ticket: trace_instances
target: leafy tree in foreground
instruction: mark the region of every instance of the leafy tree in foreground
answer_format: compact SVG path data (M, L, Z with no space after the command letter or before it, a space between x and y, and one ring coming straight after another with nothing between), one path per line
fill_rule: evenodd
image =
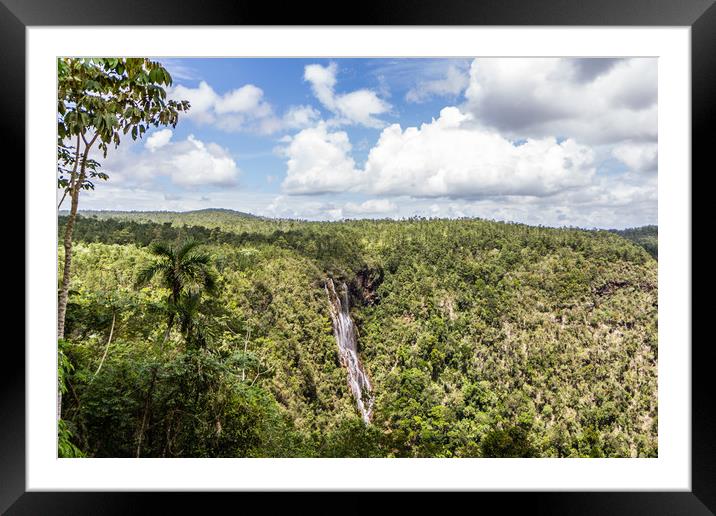
M171 76L160 63L144 58L60 58L58 62L58 129L57 144L58 166L58 187L65 189L63 198L69 195L71 205L63 239L64 263L58 302L58 339L64 338L66 311L70 288L73 232L81 190L94 188L93 178L107 179L107 175L98 171L100 165L89 156L95 144L105 157L110 145L119 146L122 135L130 133L133 139L143 136L149 126L176 126L179 112L189 109L188 101L167 100L165 88L172 84ZM61 416L61 391L58 387L57 418Z
M89 156L95 144L105 157L110 145L119 146L122 135L130 133L133 139L143 136L150 126L177 125L179 112L189 109L189 102L167 100L165 88L172 84L171 76L161 64L145 58L63 58L58 60L58 185L72 201L64 236L64 265L58 305L58 338L64 338L64 323L70 283L73 229L81 190L94 188L92 178L107 179L107 175L98 171L99 164Z

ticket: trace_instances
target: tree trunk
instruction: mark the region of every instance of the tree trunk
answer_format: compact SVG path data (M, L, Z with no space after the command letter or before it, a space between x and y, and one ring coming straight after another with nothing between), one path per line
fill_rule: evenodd
M73 239L73 232L78 210L79 195L86 176L86 165L89 152L98 135L96 133L90 142L86 142L80 163L80 170L79 177L73 178L73 182L71 186L71 207L65 230L63 243L64 249L64 263L62 281L59 295L58 306L58 339L64 338L65 320L71 275L71 266ZM77 156L79 156L79 137L78 140ZM76 169L77 163L74 164Z
M138 435L136 454L137 459L141 456L141 452L145 431L147 427L152 399L156 384L158 369L156 365L152 369L152 375L145 399L144 409L141 426ZM170 332L174 322L175 315L172 311L169 316L167 327L160 350L160 352L163 351L164 346L169 338Z
M65 230L63 242L64 252L64 262L62 279L58 302L58 319L57 334L58 340L64 338L65 328L65 319L69 293L71 274L71 267L73 240L73 231L78 209L79 194L86 175L86 164L88 155L91 147L98 137L98 132L88 143L85 139L85 148L81 160L79 177L72 183L71 194L71 207ZM62 393L58 383L57 390L57 420L61 419L62 401ZM77 152L76 156L79 156L79 137L78 135ZM77 158L75 164L75 171L77 167Z
M64 260L63 273L58 303L58 324L57 331L58 339L64 338L66 309L68 300L71 275L71 267L73 240L73 231L78 208L79 189L77 188L72 192L71 201L71 210L66 224L63 242L64 252Z
M62 281L59 295L58 306L58 321L57 334L58 340L64 338L65 324L65 318L68 299L71 273L72 245L72 235L77 212L78 205L79 189L72 191L72 201L70 214L67 223L63 242L64 250L64 261ZM62 392L61 387L58 383L57 394L57 420L61 420L62 406Z

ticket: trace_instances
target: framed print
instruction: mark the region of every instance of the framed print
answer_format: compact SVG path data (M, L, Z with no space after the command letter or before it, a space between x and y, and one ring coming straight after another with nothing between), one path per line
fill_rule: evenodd
M709 347L692 336L692 170L704 167L712 133L716 8L711 1L586 4L496 2L477 5L417 3L409 10L367 3L353 17L315 17L295 6L273 12L253 4L190 3L179 9L164 2L113 5L105 2L2 2L3 120L13 121L7 148L23 148L26 191L26 348L10 360L16 366L4 379L1 501L8 513L125 512L154 491L358 491L369 500L376 491L459 491L550 514L612 513L709 514L716 510Z

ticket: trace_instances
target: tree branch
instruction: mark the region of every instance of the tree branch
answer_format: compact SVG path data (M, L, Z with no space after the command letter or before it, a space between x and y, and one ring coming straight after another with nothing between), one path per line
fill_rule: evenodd
M77 169L79 164L80 146L80 135L78 132L75 153L75 157L72 171L70 177L70 182L68 186L58 207L61 205L68 191L73 192L77 176Z
M113 311L113 315L111 327L110 332L105 350L98 367L92 378L89 383L91 384L94 380L100 371L107 355L111 342L115 326L116 312Z
M261 371L257 373L254 379L251 383L250 386L253 386L256 381L261 375L271 372L273 370L273 366L272 368Z
M61 206L67 195L68 190L66 189L65 189L62 197L58 205L58 210L59 210Z
M247 333L245 341L244 350L244 358L243 356L244 363L244 367L242 367L242 382L245 381L245 367L246 359L247 347L250 334L250 327L247 327Z

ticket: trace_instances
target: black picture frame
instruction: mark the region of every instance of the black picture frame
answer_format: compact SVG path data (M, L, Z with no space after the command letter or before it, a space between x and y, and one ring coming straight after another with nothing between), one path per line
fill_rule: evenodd
M24 170L25 126L25 30L27 26L68 25L452 25L691 26L692 115L692 171L668 171L693 175L693 169L704 175L713 168L711 152L716 136L716 11L715 0L602 0L598 1L550 0L507 0L475 1L457 0L394 2L361 1L358 9L322 8L319 4L296 2L275 6L266 2L203 0L121 0L0 0L0 111L6 149L14 149L15 170ZM716 514L716 437L714 415L714 388L711 379L712 338L690 342L692 357L692 490L688 492L595 492L467 493L451 495L451 505L466 503L477 511L489 499L508 511L522 507L534 514ZM186 494L168 493L25 493L25 352L16 339L11 343L6 340L0 377L0 511L9 514L123 514L151 511L151 503L160 502L163 514L179 508L186 512L194 507ZM312 507L311 512L333 511L324 503L317 509L311 496L292 496L293 510ZM425 506L424 493L401 497L401 513ZM218 494L226 502L240 499L242 505L258 502L259 494ZM376 507L375 494L362 494L362 505ZM207 496L200 496L197 507L207 508ZM694 312L701 313L708 308L693 303ZM349 505L343 512L359 508Z

